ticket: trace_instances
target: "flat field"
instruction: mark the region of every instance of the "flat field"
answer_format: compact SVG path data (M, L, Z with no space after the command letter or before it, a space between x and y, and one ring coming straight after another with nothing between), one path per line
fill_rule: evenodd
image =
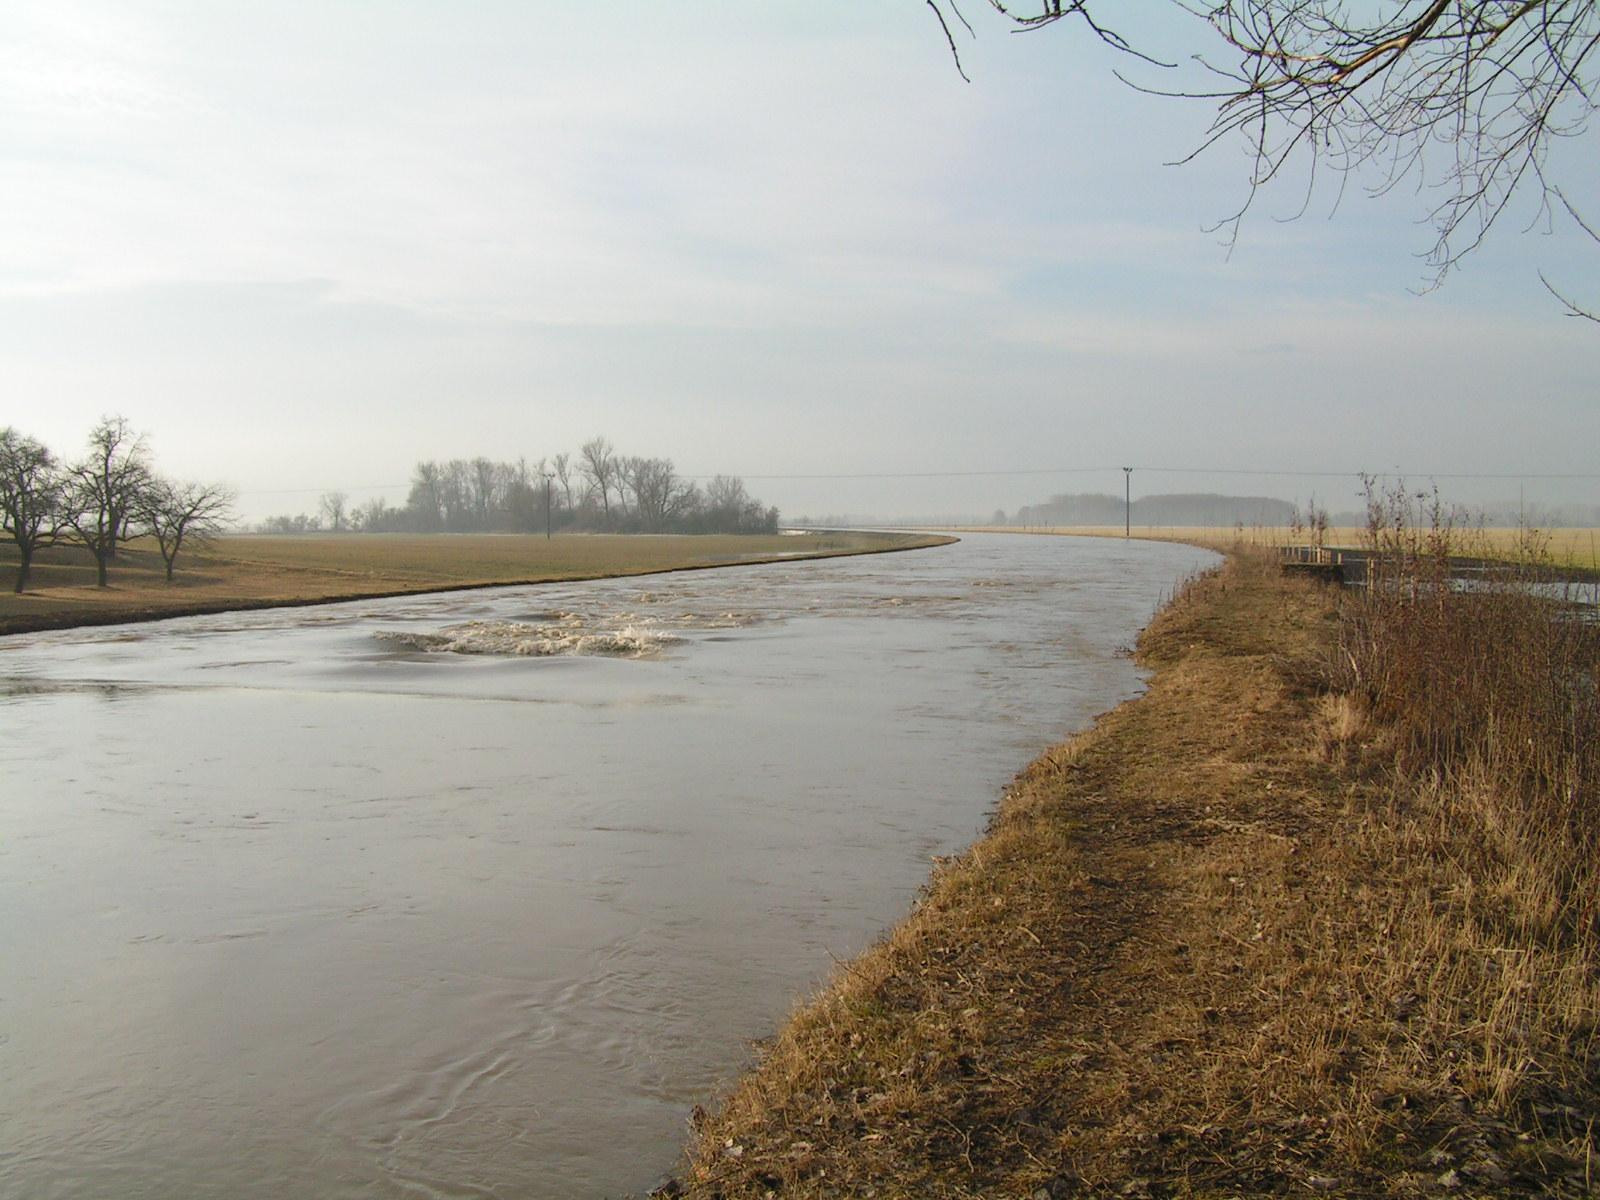
M795 535L566 535L548 539L538 535L335 535L226 537L178 558L176 578L168 584L155 546L136 542L118 551L106 588L96 588L93 561L84 550L69 547L43 552L35 561L28 592L12 593L16 556L10 546L0 550L0 633L149 619L194 613L314 603L425 591L629 575L727 565L900 550L940 544L949 539L910 533L821 532Z
M1183 542L1224 550L1241 543L1252 546L1309 545L1309 535L1284 527L1244 527L1133 526L1132 538ZM1549 566L1600 570L1600 530L1589 528L1558 528L1533 531L1534 544L1542 549ZM1515 528L1460 528L1451 533L1456 553L1470 558L1516 559L1524 534ZM1123 526L1014 526L1006 527L972 527L971 531L985 530L998 532L1113 537L1124 537ZM1359 548L1365 544L1366 530L1355 526L1328 529L1324 544L1336 548Z

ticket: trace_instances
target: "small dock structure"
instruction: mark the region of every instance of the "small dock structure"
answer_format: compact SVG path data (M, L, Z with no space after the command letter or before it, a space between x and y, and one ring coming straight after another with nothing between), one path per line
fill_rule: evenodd
M1320 546L1287 546L1279 548L1281 568L1285 574L1306 576L1340 585L1346 581L1344 555L1341 550Z

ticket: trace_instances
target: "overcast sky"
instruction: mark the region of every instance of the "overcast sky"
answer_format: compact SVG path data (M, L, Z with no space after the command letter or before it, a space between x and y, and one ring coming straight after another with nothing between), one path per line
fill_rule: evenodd
M428 0L295 3L9 1L0 13L0 416L70 456L101 413L129 416L170 474L233 483L246 515L313 510L322 489L402 499L418 458L544 456L604 433L624 452L669 456L685 474L736 473L785 512L987 513L1073 490L1121 491L1120 464L1135 464L1134 492L1215 489L1354 503L1348 480L1162 473L1154 469L1551 474L1596 472L1600 328L1561 315L1537 271L1580 291L1600 275L1600 250L1559 224L1552 235L1520 212L1440 290L1423 295L1427 196L1319 193L1304 218L1293 186L1264 197L1230 255L1207 227L1242 200L1247 162L1233 145L1183 167L1162 165L1196 146L1211 114L1204 105L1138 95L1113 79L1114 55L1065 28L1017 37L977 10L959 77L930 12L919 1L634 5ZM1574 195L1597 194L1593 130L1555 155ZM1131 26L1175 57L1199 46L1153 4ZM1600 504L1600 479L1526 481L1529 497ZM1477 503L1518 494L1518 480L1440 482ZM788 479L784 477L946 472L939 478Z

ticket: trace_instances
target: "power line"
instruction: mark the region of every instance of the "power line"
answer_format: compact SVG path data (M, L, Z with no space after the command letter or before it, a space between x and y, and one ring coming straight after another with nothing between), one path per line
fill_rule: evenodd
M1545 473L1489 472L1429 472L1401 470L1397 469L1385 472L1337 471L1264 470L1241 468L1205 468L1141 467L1137 469L1153 473L1180 474L1245 475L1281 477L1315 477L1360 478L1364 475L1379 479L1388 478L1494 480L1559 480L1600 479L1600 472Z
M1193 467L1189 468L1135 465L1131 469L1116 466L1090 467L907 472L818 473L814 474L754 474L739 476L747 480L846 480L1026 476L1080 474L1111 474L1124 468L1154 474L1220 475L1297 478L1336 478L1359 479L1366 475L1380 479L1403 477L1422 479L1488 479L1553 480L1600 479L1600 472L1572 473L1498 473L1394 471L1382 472ZM711 475L684 475L686 479L710 479Z

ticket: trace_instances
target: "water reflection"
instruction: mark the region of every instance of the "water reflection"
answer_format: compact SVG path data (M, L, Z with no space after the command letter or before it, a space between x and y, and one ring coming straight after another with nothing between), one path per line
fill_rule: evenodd
M904 911L929 862L971 840L998 790L1034 751L1135 690L1136 672L1118 651L1177 578L1209 556L1180 547L1057 539L978 538L935 552L213 617L7 640L1 660L0 813L0 1194L35 1197L576 1196L644 1189L674 1158L687 1110L739 1066L748 1039L768 1033L800 992ZM648 655L458 653L427 642L474 623L613 630L628 625L674 638Z

